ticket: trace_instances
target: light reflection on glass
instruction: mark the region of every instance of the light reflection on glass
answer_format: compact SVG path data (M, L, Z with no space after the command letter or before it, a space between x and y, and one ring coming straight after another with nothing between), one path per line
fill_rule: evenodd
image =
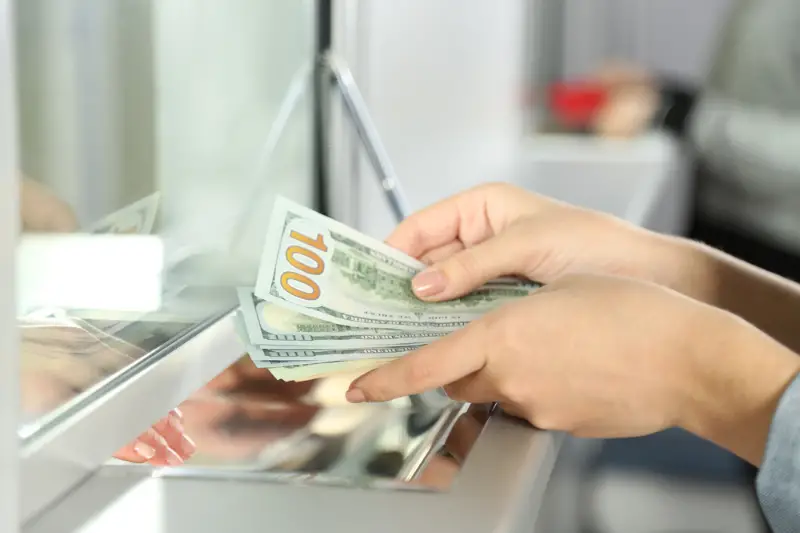
M149 331L149 339L130 331L126 341L124 331L99 328L86 321L51 314L43 317L20 319L19 324L21 355L21 412L23 425L20 429L20 436L25 439L58 414L60 407L99 385L145 355L149 347L160 345L186 326L181 324L161 324L159 328Z
M114 236L157 236L164 247L161 306L154 312L93 308L45 309L34 317L57 317L63 323L31 325L33 317L21 312L22 362L21 437L28 437L72 408L126 367L237 305L234 286L254 283L271 205L278 194L310 206L313 197L311 94L309 65L313 62L315 13L313 1L241 2L225 0L157 2L16 0L15 4L20 153L20 214L24 237L34 234L57 243L76 233ZM131 271L107 273L136 294L135 271L144 268L144 258L130 257ZM92 281L65 273L64 282L77 295L92 293Z

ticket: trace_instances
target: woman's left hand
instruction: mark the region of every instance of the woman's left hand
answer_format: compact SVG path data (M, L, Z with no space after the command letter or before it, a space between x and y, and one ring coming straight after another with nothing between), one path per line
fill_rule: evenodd
M147 463L154 466L177 466L182 464L192 456L196 448L195 444L184 432L182 420L182 414L178 409L174 409L169 415L161 420L146 432L139 436L137 440L125 447L113 456L117 459L134 463Z
M753 462L759 462L772 414L782 391L800 368L800 359L736 317L653 284L612 277L580 275L561 278L532 295L493 312L446 337L356 379L347 395L351 401L383 401L443 386L452 399L474 403L499 401L504 410L542 429L564 431L580 437L604 438L641 436L677 425L710 439Z

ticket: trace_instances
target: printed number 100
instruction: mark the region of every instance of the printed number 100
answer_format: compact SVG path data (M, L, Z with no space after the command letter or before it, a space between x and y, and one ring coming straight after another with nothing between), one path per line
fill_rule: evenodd
M302 300L313 301L320 297L320 286L309 276L318 276L324 272L325 266L323 259L314 251L327 252L328 249L321 234L314 239L308 237L295 231L291 231L289 237L298 241L300 245L293 245L288 247L285 254L287 262L299 271L288 271L283 273L280 278L281 287L290 294ZM309 249L301 245L308 245Z

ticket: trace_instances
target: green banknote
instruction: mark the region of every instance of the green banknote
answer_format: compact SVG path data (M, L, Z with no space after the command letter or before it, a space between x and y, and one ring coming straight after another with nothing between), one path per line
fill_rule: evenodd
M464 297L452 301L432 303L419 300L411 291L411 278L424 268L423 264L388 246L342 224L283 198L278 198L273 211L254 294L262 300L326 322L362 329L378 328L422 332L449 332L462 327L471 321L505 303L527 296L538 288L539 284L507 281L488 284Z

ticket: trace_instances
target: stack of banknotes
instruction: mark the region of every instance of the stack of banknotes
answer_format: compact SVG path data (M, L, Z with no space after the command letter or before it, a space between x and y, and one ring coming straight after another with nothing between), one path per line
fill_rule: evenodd
M464 326L471 321L507 302L530 295L539 285L514 279L496 280L460 299L439 303L422 302L411 290L411 279L426 267L422 263L345 225L283 198L278 198L272 213L255 287L237 288L240 304L237 319L238 332L255 366L268 369L278 380L303 381L341 373L364 372L408 353Z

